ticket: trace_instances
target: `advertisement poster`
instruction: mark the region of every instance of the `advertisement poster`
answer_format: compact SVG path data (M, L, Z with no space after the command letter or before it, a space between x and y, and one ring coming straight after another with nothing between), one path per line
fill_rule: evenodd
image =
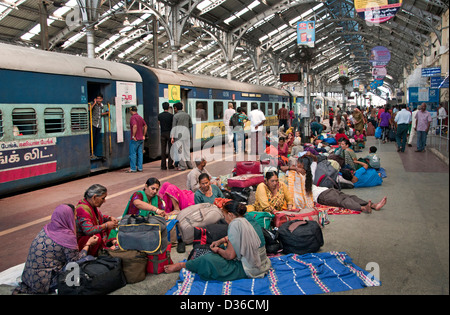
M372 74L374 78L374 79L379 80L383 80L387 74L387 71L385 66L381 66L383 67L374 67L372 70Z
M299 21L301 22L297 22L297 41L298 45L305 45L310 47L314 47L315 39L315 21Z
M339 76L347 76L348 74L348 66L344 64L341 64L338 66Z
M402 0L354 0L354 6L356 11L361 18L368 22L373 23L381 23L385 22L389 20L396 15L402 4Z
M56 154L56 138L51 138L24 140L18 140L7 142L2 142L0 146L0 183L2 183L46 174L56 172L57 163Z
M391 56L390 52L386 47L382 46L375 46L371 51L371 56L370 54L369 62L375 67L381 67L386 66L389 62L391 58Z

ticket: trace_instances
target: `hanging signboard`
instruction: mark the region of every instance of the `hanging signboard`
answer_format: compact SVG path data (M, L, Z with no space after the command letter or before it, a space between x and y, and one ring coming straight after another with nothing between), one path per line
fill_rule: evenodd
M348 66L344 64L341 64L338 66L339 76L347 76L348 74Z
M391 58L390 52L386 47L382 46L375 46L371 51L371 53L369 61L374 67L379 67L386 66L389 62Z
M301 22L297 22L297 44L300 45L305 45L310 47L314 47L315 39L315 21L299 21Z
M387 72L386 67L382 66L383 67L374 67L372 70L372 74L374 78L374 79L378 80L382 80L387 74Z
M394 17L397 12L400 8L402 4L402 0L354 0L354 6L356 11L361 18L368 22L373 23L381 23L385 22Z

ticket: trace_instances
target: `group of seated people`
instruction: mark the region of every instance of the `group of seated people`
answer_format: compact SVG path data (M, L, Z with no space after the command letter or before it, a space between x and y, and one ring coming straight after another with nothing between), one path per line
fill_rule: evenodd
M282 163L275 168L267 169L264 173L264 181L257 186L255 193L255 202L249 206L230 199L221 209L228 224L228 236L211 244L212 253L184 263L178 263L166 266L165 271L169 273L185 268L199 274L203 279L224 281L245 278L263 277L270 268L270 262L265 251L265 243L261 228L253 219L244 218L245 213L252 211L263 211L273 213L277 211L312 208L317 204L354 210L369 213L373 210L380 210L387 202L386 196L376 204L333 188L319 187L313 184L319 154L316 149L324 148L326 154L340 157L344 162L341 170L350 170L351 180L357 188L358 182L375 181L372 177L368 181L365 177L367 172L375 172L377 178L376 168L380 167L375 147L371 148L371 153L364 159L357 159L348 139L341 137L337 148L332 148L328 145L319 146L323 141L302 146L300 135L287 130L287 139L279 138L277 153L290 158L286 164ZM118 248L117 243L110 232L117 228L119 222L117 218L102 214L99 208L104 204L107 196L107 188L97 183L88 188L77 205L63 204L56 207L48 224L43 227L31 244L19 287L13 293L52 293L57 287L58 275L67 263L77 261L89 255L96 256L101 248ZM205 167L208 161L200 159L187 177L187 189L183 190L177 186L168 182L161 184L157 178L149 178L140 190L132 194L123 214L158 215L169 219L191 205L202 203L214 203L216 198L224 198L220 180L211 176ZM280 180L280 174L284 174L284 179Z

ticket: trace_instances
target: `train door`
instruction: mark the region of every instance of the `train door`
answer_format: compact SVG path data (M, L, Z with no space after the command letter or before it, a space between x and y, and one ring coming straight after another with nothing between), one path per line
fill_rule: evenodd
M90 150L91 170L100 170L107 166L107 162L111 148L108 140L111 135L111 119L107 97L105 95L106 88L108 84L95 82L88 82L87 90L88 92L88 108L90 115L90 135L89 139L90 145Z

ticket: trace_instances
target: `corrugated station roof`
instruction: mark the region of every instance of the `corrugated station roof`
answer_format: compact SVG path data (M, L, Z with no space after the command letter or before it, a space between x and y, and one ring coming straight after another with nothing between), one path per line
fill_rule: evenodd
M414 59L430 53L429 35L434 32L439 40L441 33L441 16L448 8L448 0L403 0L402 5L396 16L386 22L372 26L357 15L353 0L139 0L1 0L0 4L0 41L38 48L48 45L48 50L88 56L88 33L92 30L95 45L94 54L96 58L113 61L138 63L197 74L202 74L264 85L277 86L280 73L298 72L305 63L305 51L297 43L296 22L312 20L316 21L316 44L308 61L317 86L337 84L339 75L337 65L344 62L349 66L349 80L357 79L368 84L372 78L369 56L372 48L381 45L390 49L391 60L387 66L387 75L384 81L390 88L397 87L402 82L404 68L410 68ZM41 36L41 22L48 25L48 38ZM157 50L154 43L157 37Z

